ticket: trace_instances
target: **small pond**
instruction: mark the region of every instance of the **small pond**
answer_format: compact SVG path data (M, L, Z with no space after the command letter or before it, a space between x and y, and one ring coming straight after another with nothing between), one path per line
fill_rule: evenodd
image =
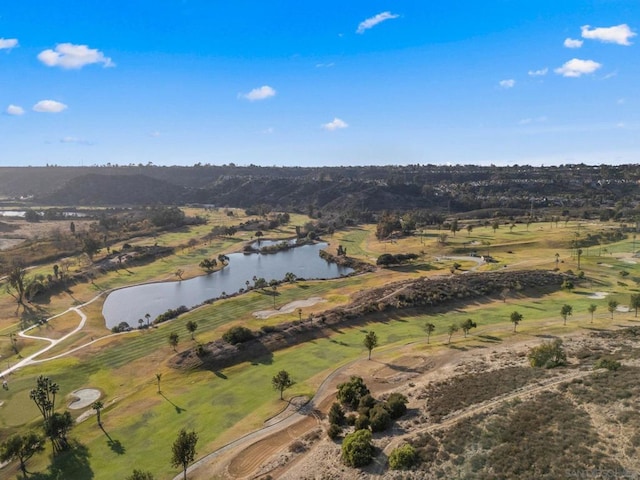
M262 277L269 281L273 279L282 280L287 272L292 272L298 277L308 279L331 279L352 273L353 269L328 262L319 256L319 251L326 247L326 242L297 247L271 254L250 254L236 253L228 255L230 263L222 270L187 280L172 282L154 283L123 288L110 293L105 301L102 312L108 329L124 321L134 328L138 327L140 318L144 319L146 313L150 314L152 320L169 309L173 309L183 305L191 307L201 304L206 300L221 297L222 293L231 294L245 288L247 279L252 283L252 277Z

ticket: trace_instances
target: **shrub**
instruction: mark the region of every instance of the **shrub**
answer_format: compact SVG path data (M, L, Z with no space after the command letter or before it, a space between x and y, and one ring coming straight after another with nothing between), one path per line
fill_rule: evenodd
M376 400L369 393L361 397L358 403L358 413L364 415L368 415L370 410L376 405Z
M346 424L349 426L354 426L356 422L357 418L357 416L353 414L352 414L345 416Z
M338 385L337 399L344 405L348 405L355 410L358 406L360 399L370 393L363 380L362 377L352 376L349 382L343 383Z
M345 415L343 410L340 404L336 402L334 402L331 407L329 412L328 417L330 424L341 425L345 422Z
M392 419L397 419L401 417L406 413L407 409L406 405L408 402L407 398L403 395L399 393L392 393L386 401L385 406L390 415Z
M327 431L327 436L332 440L336 440L340 436L342 432L342 428L338 425L334 423L332 423L329 427Z
M621 367L621 363L613 359L607 358L602 358L595 362L593 369L597 369L604 368L611 371L616 371Z
M406 444L393 450L389 456L389 467L394 470L404 470L408 469L414 465L417 459L416 450L410 444Z
M374 448L372 444L372 433L368 430L358 430L346 436L342 445L342 460L346 465L354 467L361 467L367 465L373 460Z
M370 424L370 420L368 416L367 415L359 414L355 419L354 425L357 431L358 430L364 430L369 428Z
M531 349L528 355L531 365L535 367L553 368L562 365L566 364L566 354L564 351L562 339L556 339L549 342L544 342L540 345Z
M250 329L242 326L236 326L231 328L223 334L222 339L228 343L234 345L248 341L253 339L253 334Z
M373 432L378 432L386 430L390 426L392 421L391 417L389 413L386 409L383 404L378 403L370 410L369 415L370 427Z

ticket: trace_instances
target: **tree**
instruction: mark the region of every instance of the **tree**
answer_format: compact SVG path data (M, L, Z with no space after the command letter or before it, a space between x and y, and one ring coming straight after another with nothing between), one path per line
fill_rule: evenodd
M378 344L378 339L376 333L373 331L369 331L366 335L363 341L363 344L368 351L368 358L370 361L371 357L371 353L374 347L375 348Z
M611 319L613 319L614 313L616 310L619 304L616 300L610 300L608 303L608 311L609 311L611 315Z
M53 413L49 419L44 424L45 434L51 439L54 451L54 453L58 453L69 448L69 444L67 438L68 433L74 425L74 421L69 411L65 411L64 413Z
M633 308L635 311L635 317L639 316L638 315L638 310L640 307L640 294L632 294L630 298L630 308Z
M460 328L463 330L465 339L467 335L472 328L476 328L477 326L476 321L475 323L472 319L468 319L466 320L460 324Z
M156 376L157 384L157 393L161 393L161 383L162 373L156 373L155 376Z
M280 370L272 379L272 385L274 389L280 392L280 399L283 400L283 394L284 390L290 388L294 383L289 373L285 370Z
M43 438L32 431L24 435L16 434L10 437L0 445L0 462L6 462L18 459L24 479L28 473L26 469L26 463L34 454L44 451Z
M147 326L148 328L149 326L149 324L151 316L149 313L147 313L144 315L146 320Z
M427 322L424 327L427 334L427 343L429 344L430 339L430 335L435 331L435 326L433 323Z
M352 376L349 381L338 385L337 399L341 404L350 406L352 409L356 409L359 405L360 399L370 393L362 378L357 376Z
M200 262L199 266L206 271L209 272L213 271L217 265L217 260L215 259L205 259Z
M328 414L328 419L330 424L341 425L345 422L345 415L344 411L342 407L339 402L334 402L331 407Z
M578 248L577 251L577 268L580 269L580 263L581 257L583 253L583 250L580 248Z
M458 325L452 324L448 326L448 335L449 335L448 339L448 343L449 345L453 334L457 332L459 329Z
M192 340L194 340L194 334L198 327L198 325L196 321L190 320L186 323L186 328L187 330L191 335Z
M125 480L155 480L155 478L151 472L134 469L131 475L127 476Z
M96 412L98 426L102 427L101 416L101 412L104 407L103 403L99 400L94 402L91 406Z
M510 320L514 325L514 330L512 331L516 332L517 327L520 322L522 321L523 317L523 315L516 311L513 311L510 316Z
M499 229L499 226L500 224L498 220L494 220L491 225L491 226L493 230L495 236L495 234L497 229Z
M86 254L92 262L95 254L99 253L101 249L101 244L100 240L90 235L84 235L82 238L82 252Z
M473 230L473 225L469 224L468 226L467 224L466 231L467 229L468 236L470 236Z
M169 344L174 350L175 352L179 341L179 335L175 332L173 332L169 334L168 339Z
M194 431L187 432L185 429L181 429L177 437L172 446L172 457L171 462L173 467L177 467L181 466L183 468L184 480L187 480L187 467L195 458L196 453L195 449L198 439L198 434Z
M415 464L418 457L415 448L409 444L405 444L393 450L389 456L389 468L393 470L408 470Z
M179 280L182 280L182 277L184 273L184 270L182 269L177 269L174 273L175 276L179 278Z
M76 229L75 224L73 221L71 222L70 223L70 230L71 234L75 236Z
M595 312L597 308L597 305L595 304L590 304L588 308L588 311L591 315L591 323L593 323L594 315Z
M374 449L372 442L372 433L368 430L358 430L344 437L342 448L342 460L346 465L354 467L361 467L370 463L373 459Z
M559 262L559 257L560 257L559 253L555 253L555 266L557 270Z
M457 219L453 219L450 225L450 230L453 234L454 238L456 236L456 232L460 230L459 224Z
M24 305L24 298L26 290L26 275L27 271L21 261L15 261L6 276L7 282L6 291L15 298L19 305Z
M572 306L567 304L566 304L561 307L561 311L560 313L564 321L564 325L566 325L567 317L572 315Z
M54 452L57 453L65 448L66 442L58 437L54 432L53 424L51 425L54 415L60 415L54 413L55 409L55 401L59 388L58 384L54 382L49 378L41 375L36 382L36 387L30 391L30 397L37 407L43 417L44 423L44 428L45 432L50 439Z

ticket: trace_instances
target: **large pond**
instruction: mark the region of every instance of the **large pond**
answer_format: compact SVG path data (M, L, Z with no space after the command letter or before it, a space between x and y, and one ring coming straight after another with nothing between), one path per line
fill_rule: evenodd
M138 326L139 322L148 313L152 320L165 311L182 306L192 307L201 304L206 300L222 296L223 292L230 294L246 287L246 280L252 281L253 277L282 280L287 272L292 272L298 277L308 279L326 279L335 278L352 273L353 269L328 262L319 256L319 251L326 247L326 242L312 245L306 245L271 254L246 254L238 253L229 255L229 264L221 270L184 281L154 283L123 288L110 293L104 303L103 312L107 327L111 328L124 321L134 328Z

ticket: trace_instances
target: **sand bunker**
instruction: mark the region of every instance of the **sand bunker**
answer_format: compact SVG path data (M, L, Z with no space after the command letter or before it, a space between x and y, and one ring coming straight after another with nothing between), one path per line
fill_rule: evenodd
M299 308L309 307L319 303L327 301L320 297L311 297L306 300L301 300L292 302L283 306L276 310L266 310L254 312L253 316L260 319L265 319L275 315L290 313L294 312Z
M608 293L606 292L595 292L591 295L587 297L590 299L594 299L599 300L606 298L607 295L608 297Z
M630 311L630 308L627 306L618 306L616 309L617 312L622 312L626 313Z
M630 259L622 259L622 262L628 264L637 264L637 261Z
M101 397L101 393L99 390L87 388L74 391L71 395L75 398L73 400L68 406L68 408L73 410L85 408L93 403Z

